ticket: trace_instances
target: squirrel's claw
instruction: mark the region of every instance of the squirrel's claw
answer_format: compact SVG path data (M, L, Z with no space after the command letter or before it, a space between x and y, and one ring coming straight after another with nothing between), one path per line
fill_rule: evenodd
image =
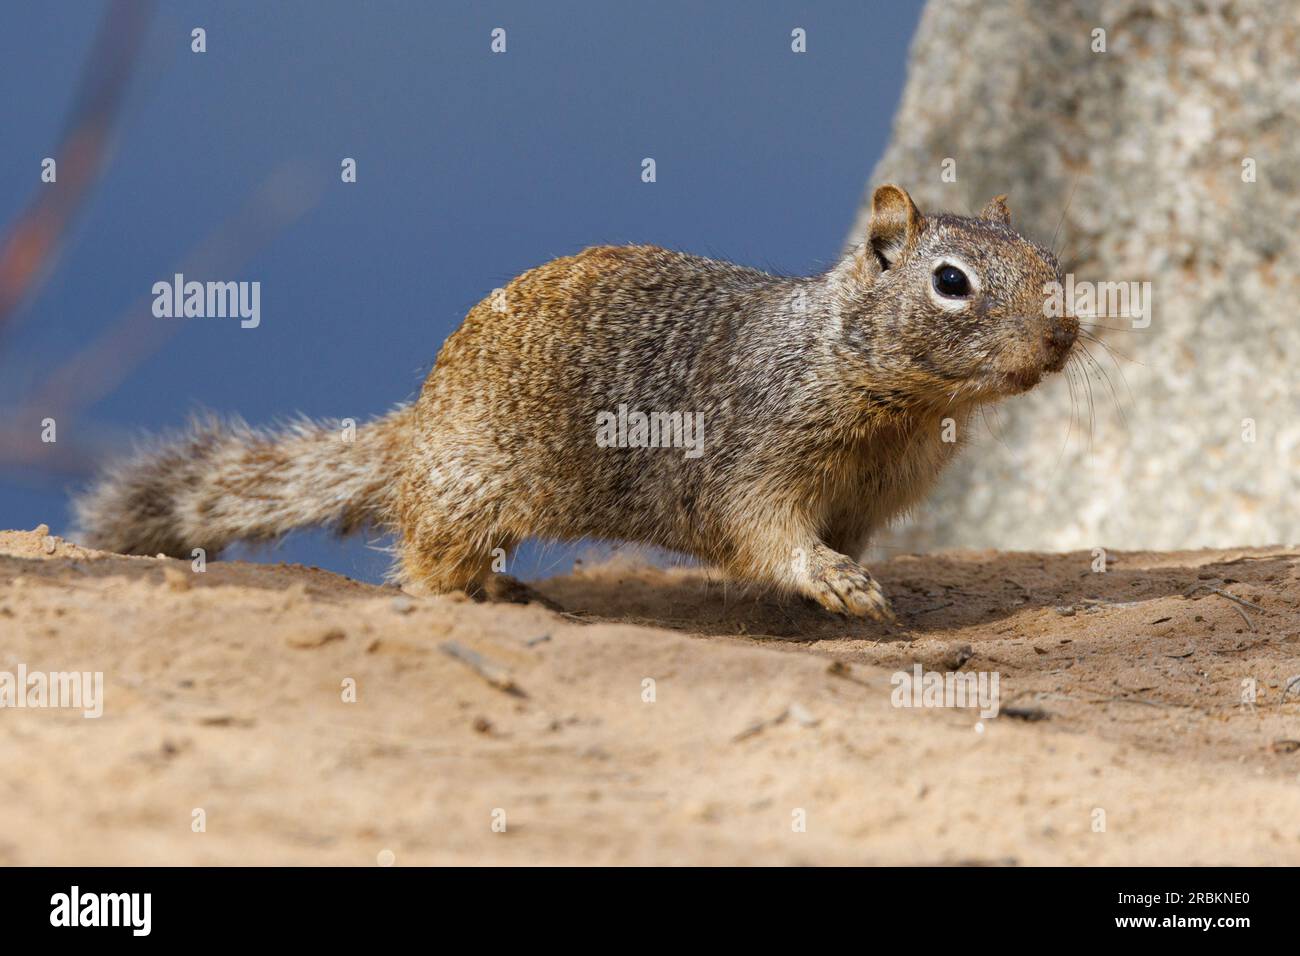
M866 617L884 623L896 624L897 620L888 600L879 585L866 570L848 562L831 566L815 576L810 596L826 609L836 613L859 617Z

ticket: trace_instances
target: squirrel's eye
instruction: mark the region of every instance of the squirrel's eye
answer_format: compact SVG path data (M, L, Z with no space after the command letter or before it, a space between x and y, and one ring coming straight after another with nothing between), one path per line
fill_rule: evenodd
M935 270L933 279L935 288L941 295L952 297L964 297L970 294L971 289L967 276L959 269L950 265L944 265Z

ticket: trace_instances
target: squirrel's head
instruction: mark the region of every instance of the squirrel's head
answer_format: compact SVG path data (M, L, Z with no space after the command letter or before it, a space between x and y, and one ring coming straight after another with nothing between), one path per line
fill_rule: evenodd
M875 189L866 241L831 273L840 308L842 336L837 351L843 360L863 370L862 382L886 391L894 398L927 402L986 401L1031 389L1045 373L1063 369L1079 329L1073 316L1052 316L1046 307L1051 283L1062 281L1055 256L1013 231L1005 196L995 197L976 219L946 214L922 216L905 190L890 184Z

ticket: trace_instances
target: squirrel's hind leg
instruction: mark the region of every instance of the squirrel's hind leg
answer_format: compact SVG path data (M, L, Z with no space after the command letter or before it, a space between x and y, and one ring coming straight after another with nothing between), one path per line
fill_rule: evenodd
M473 593L482 589L483 583L492 573L494 545L490 539L480 539L449 529L438 529L422 521L418 527L403 532L399 546L399 564L396 575L398 581L406 590L419 594L440 594L458 590Z
M413 532L402 535L398 579L408 591L418 594L439 594L457 590L464 591L476 600L518 604L539 603L555 611L561 608L532 588L505 572L508 559L519 542L511 536L488 534L479 537L439 529L425 520Z

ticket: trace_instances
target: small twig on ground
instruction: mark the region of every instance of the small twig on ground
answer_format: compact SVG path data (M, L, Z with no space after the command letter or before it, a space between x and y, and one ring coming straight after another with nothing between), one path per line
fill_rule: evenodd
M732 738L732 742L738 742L755 736L770 727L783 723L789 715L789 710L787 709L774 717L760 720L747 727Z
M1079 697L1061 693L1054 692L1036 694L1037 700L1060 700L1088 704L1131 703L1160 708L1191 709L1190 705L1175 704L1149 700L1144 698L1119 696L1105 697Z
M1186 709L1187 705L1170 704L1136 697L1129 697L1116 696L1112 697L1099 699L1095 702L1104 703L1118 702L1123 703L1131 703L1160 708L1177 708Z
M1259 605L1245 599L1237 596L1223 589L1209 585L1203 584L1198 584L1186 592L1183 597L1188 597L1197 591L1203 589L1207 590L1225 597L1239 604L1257 611L1263 612L1264 608Z
M1265 609L1259 605L1232 594L1224 589L1205 584L1200 584L1193 587L1184 593L1184 598L1190 598L1192 594L1203 589L1227 598L1238 606L1237 610L1251 631L1256 629L1251 619L1241 607L1248 607L1262 613Z
M466 665L489 684L498 689L518 697L527 697L527 695L506 670L489 661L481 655L453 641L447 641L438 646L442 652Z
M855 675L850 664L840 660L830 662L826 670L827 674L867 688L873 688L877 686L871 682Z
M914 616L931 613L935 611L954 606L955 602L949 601L925 608L912 612Z
M1289 679L1284 686L1280 701L1280 703L1284 703L1288 694L1293 687L1300 686L1300 674Z
M788 719L792 719L801 726L808 727L816 727L821 721L814 717L803 707L797 703L793 703L776 716L757 721L738 733L732 738L732 742L738 742L754 736L771 727L782 724Z
M1034 706L1004 706L999 710L1000 715L1029 722L1035 722L1050 719L1052 715L1043 708Z

